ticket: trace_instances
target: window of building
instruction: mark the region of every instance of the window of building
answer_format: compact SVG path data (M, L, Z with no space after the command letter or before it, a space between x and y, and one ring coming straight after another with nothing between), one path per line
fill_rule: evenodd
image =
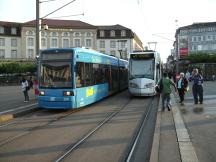
M17 50L11 50L11 58L17 58Z
M26 35L34 35L34 32L32 31L28 31L27 30Z
M122 49L126 47L126 41L121 41L121 47Z
M110 31L110 36L113 37L115 37L115 31L113 30Z
M70 45L69 40L70 39L63 38L62 44L63 42L62 47L65 48L69 48L70 47L69 43Z
M79 39L74 39L74 46L77 47L81 47L81 40Z
M208 40L212 40L211 35L209 35L207 36Z
M0 26L0 33L3 34L4 32L4 27Z
M0 46L5 46L5 39L4 38L0 38Z
M17 47L17 39L11 39L11 46L13 47Z
M34 50L32 49L28 49L28 58L33 58L34 54Z
M202 45L198 45L197 48L198 51L204 50L202 48Z
M42 47L46 47L46 38L42 38L41 41L41 45Z
M121 30L121 36L124 37L126 36L126 31L125 30Z
M69 37L70 36L69 32L63 32L62 35L64 37Z
M57 37L58 36L57 32L52 32L51 35L53 37Z
M58 47L58 39L56 38L52 38L51 41L51 47L55 47L53 48Z
M100 48L105 48L105 42L106 41L102 40L100 42Z
M110 48L116 48L116 41L110 41Z
M203 39L203 41L206 41L206 38L204 34Z
M201 36L199 36L198 39L198 41L201 41Z
M28 38L27 41L27 45L30 46L34 46L34 38Z
M103 30L101 30L100 33L100 37L104 37L105 35Z
M195 42L197 41L197 40L195 36L193 38L194 43Z
M17 30L14 26L12 29L11 27L11 33L12 35L16 35L17 34Z
M4 49L0 49L0 56L1 60L3 58L5 58L5 50Z
M86 47L92 47L92 39L86 39Z
M81 33L79 32L75 32L74 35L76 37L80 37L81 35Z
M87 32L86 35L86 37L91 37L92 35L92 33L91 32Z

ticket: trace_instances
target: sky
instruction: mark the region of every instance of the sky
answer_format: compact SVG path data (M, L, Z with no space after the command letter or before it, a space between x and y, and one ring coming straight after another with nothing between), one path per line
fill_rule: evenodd
M72 15L80 15L78 16L74 16L58 18L58 19L73 20L79 20L94 25L112 25L119 24L131 29L132 31L136 33L143 43L143 45L159 52L163 61L166 62L166 58L172 53L170 51L173 47L173 43L176 29L183 26L190 25L195 22L212 22L216 21L216 14L215 10L216 6L216 0L74 0L74 2L60 10L45 18L53 18ZM35 19L36 15L36 0L0 0L0 21L25 22ZM72 0L51 0L47 2L48 0L41 0L41 17L46 15ZM157 42L156 44L148 42ZM78 14L82 14L84 12L84 16Z

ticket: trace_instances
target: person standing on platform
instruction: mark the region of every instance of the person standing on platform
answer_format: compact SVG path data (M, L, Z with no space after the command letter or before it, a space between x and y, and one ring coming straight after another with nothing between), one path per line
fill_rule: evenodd
M162 97L162 111L166 110L165 109L166 106L168 110L169 112L171 108L170 101L170 95L172 91L171 86L172 85L175 89L176 93L177 91L177 89L175 83L170 79L169 78L167 73L164 73L162 78L161 81L158 82L162 82L159 84L162 84L162 89L161 93Z
M25 78L23 78L21 83L23 94L24 92L24 100L25 98L24 102L28 102L29 101L28 88L29 87L28 82Z
M184 100L185 92L187 91L188 81L184 75L184 73L180 73L180 78L178 79L176 84L177 84L178 93L180 98L180 101L181 105L184 105Z
M194 104L198 104L198 97L199 95L199 100L200 104L203 104L203 77L198 71L198 69L194 69L192 72L192 74L190 78L189 77L189 81L193 81L192 91L193 93L194 100Z

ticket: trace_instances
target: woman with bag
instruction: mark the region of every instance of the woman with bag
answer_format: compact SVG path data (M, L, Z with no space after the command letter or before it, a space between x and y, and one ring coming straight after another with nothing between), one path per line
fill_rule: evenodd
M184 73L180 73L180 75L179 80L178 78L176 85L177 83L176 87L177 85L178 93L180 98L180 102L178 102L182 104L180 105L184 105L183 101L184 102L185 91L186 93L188 86L188 81L185 76Z

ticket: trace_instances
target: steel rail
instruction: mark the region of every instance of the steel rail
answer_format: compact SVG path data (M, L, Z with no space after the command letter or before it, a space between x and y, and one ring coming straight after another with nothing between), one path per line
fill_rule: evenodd
M126 157L125 161L128 162L130 162L133 156L135 149L137 146L137 144L140 138L142 132L144 128L144 124L145 125L151 111L151 109L153 105L154 97L152 99L147 106L147 109L142 118L141 123L138 127L138 131L136 132L135 137L133 140L132 145L132 147L130 147L128 154Z
M84 142L92 135L111 119L120 112L128 105L131 100L130 98L127 103L122 106L121 108L116 111L112 113L101 122L98 125L85 135L78 141L76 143L71 145L66 149L67 151L60 156L55 160L53 161L55 162L59 162L63 160L71 153L75 150Z

